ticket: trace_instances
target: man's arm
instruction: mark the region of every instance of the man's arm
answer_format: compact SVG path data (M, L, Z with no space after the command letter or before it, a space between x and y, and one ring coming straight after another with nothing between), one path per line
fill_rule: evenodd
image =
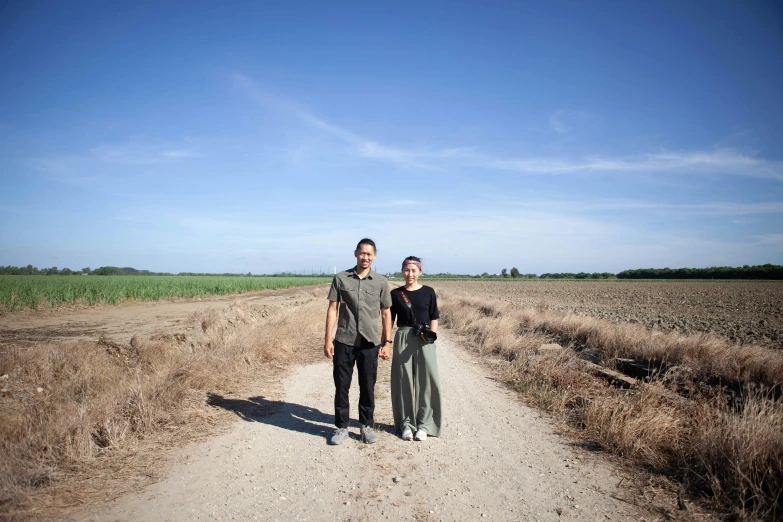
M381 308L382 324L382 342L385 340L391 340L393 327L391 312L391 308ZM379 351L379 355L382 359L387 360L391 357L391 343L384 343Z
M334 354L334 346L332 336L332 334L335 328L337 320L338 302L334 301L330 301L327 311L324 348L324 354L328 359L332 359Z
M393 321L391 312L392 300L388 281L386 281L381 290L380 299L382 322L382 342L383 344L379 352L379 356L385 360L391 359L391 343L383 343L384 340L392 340Z

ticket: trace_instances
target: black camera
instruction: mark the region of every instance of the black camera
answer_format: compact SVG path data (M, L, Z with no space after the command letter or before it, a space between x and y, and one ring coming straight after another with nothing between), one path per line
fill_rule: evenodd
M432 331L428 325L420 325L418 324L411 328L417 336L423 337L426 343L432 343L437 340L437 336L436 332Z

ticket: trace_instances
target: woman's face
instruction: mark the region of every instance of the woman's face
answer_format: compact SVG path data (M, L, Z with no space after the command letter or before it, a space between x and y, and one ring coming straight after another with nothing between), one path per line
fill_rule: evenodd
M402 271L403 277L407 285L414 285L417 283L418 279L421 274L421 270L415 264L409 263L404 266Z

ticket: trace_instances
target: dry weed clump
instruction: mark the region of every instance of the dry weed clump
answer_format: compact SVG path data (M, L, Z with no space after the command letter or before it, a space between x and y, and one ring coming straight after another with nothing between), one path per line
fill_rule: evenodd
M583 412L584 435L600 443L603 447L616 454L627 457L634 461L659 472L672 473L677 469L679 457L683 456L683 446L688 443L688 433L691 428L691 416L678 405L668 403L660 393L656 393L649 388L643 388L640 393L631 395L617 390L606 390L593 396Z
M235 392L254 385L291 362L307 360L320 352L316 348L322 332L323 301L307 296L296 304L255 308L240 304L194 316L187 334L159 334L143 340L135 336L129 345L119 345L110 341L50 344L10 350L0 358L0 375L6 375L4 385L9 391L0 401L0 513L9 516L38 516L56 513L60 510L128 487L128 481L145 465L160 455L148 449L181 443L209 430L217 421L213 412L205 407L206 392Z
M690 470L693 480L703 480L716 497L722 500L732 499L735 504L731 505L739 515L750 514L755 518L769 520L780 520L783 515L783 407L780 401L772 399L768 393L758 393L750 392L739 411L722 401L701 404L691 443L693 462Z
M783 407L779 392L783 381L783 353L759 347L735 346L720 338L705 334L687 336L651 331L637 325L617 323L550 310L545 306L522 308L490 299L439 293L444 325L466 334L479 354L497 354L507 361L503 378L532 402L565 418L579 436L600 444L603 448L647 469L681 480L694 494L710 496L716 508L741 519L778 520L783 512ZM610 367L617 356L647 362L657 371L635 390L619 390L585 370L587 364L577 352ZM550 353L537 353L541 345L555 341L568 348ZM725 382L731 384L732 395L726 394Z

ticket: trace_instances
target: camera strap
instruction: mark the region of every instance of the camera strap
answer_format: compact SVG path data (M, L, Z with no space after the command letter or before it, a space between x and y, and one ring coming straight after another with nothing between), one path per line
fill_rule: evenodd
M405 302L409 310L412 323L414 327L418 326L418 323L413 312L412 308L412 304L409 298L406 294L402 288L400 288L399 292L401 296Z

